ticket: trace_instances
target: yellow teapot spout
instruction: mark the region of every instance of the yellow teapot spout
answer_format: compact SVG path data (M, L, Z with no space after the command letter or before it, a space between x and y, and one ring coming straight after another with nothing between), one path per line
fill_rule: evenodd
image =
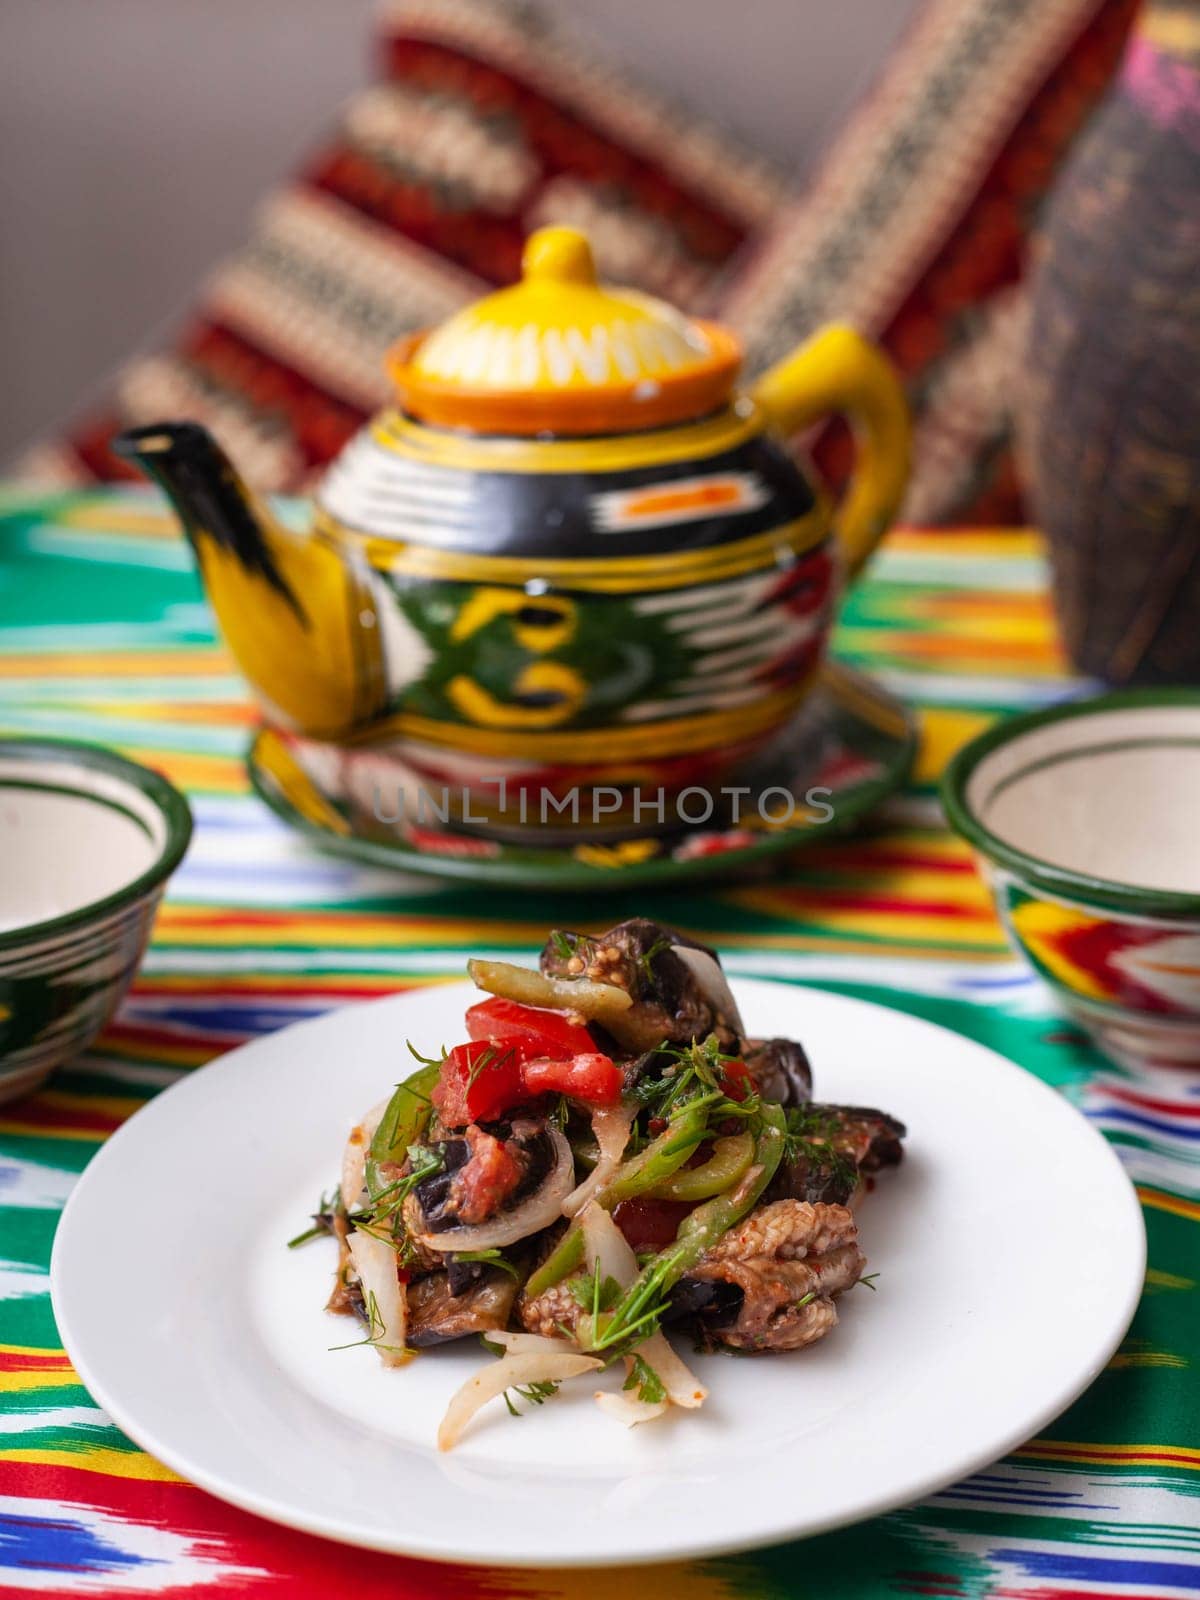
M238 665L273 721L316 737L342 735L381 713L386 696L378 614L368 575L355 573L339 552L318 533L297 533L283 526L249 491L212 435L199 424L171 422L127 431L112 441L115 453L136 463L169 496L191 544L222 633Z

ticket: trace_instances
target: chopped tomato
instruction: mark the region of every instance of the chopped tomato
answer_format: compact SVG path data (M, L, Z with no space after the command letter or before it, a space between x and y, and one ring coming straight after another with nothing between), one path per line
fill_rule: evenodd
M536 1059L524 1062L521 1070L525 1087L530 1094L558 1093L596 1105L613 1105L619 1100L623 1085L622 1072L607 1055L594 1051L578 1054L569 1060Z
M444 1126L453 1127L497 1119L518 1104L546 1093L563 1094L594 1105L614 1105L622 1093L623 1079L620 1070L608 1056L593 1049L569 1059L525 1058L526 1044L523 1040L480 1038L454 1048L446 1057L431 1098Z
M443 1062L438 1083L433 1090L431 1098L443 1124L448 1127L460 1127L473 1122L493 1120L525 1097L518 1052L510 1046L489 1040L473 1040L450 1051Z
M684 1217L695 1207L687 1202L642 1198L635 1198L618 1203L613 1210L613 1219L634 1251L663 1250L675 1240L678 1228Z
M472 1040L503 1040L511 1042L525 1059L543 1058L561 1060L594 1052L596 1047L586 1028L569 1020L562 1012L528 1006L502 997L493 997L469 1007L466 1016L467 1032Z
M749 1070L744 1062L739 1058L726 1061L722 1063L723 1086L726 1094L730 1099L741 1101L754 1089L754 1083Z
M451 1198L458 1221L467 1225L482 1223L500 1209L508 1198L519 1186L525 1174L527 1159L513 1146L473 1126L466 1129L465 1137L470 1147L470 1154L466 1163L455 1172L452 1182Z

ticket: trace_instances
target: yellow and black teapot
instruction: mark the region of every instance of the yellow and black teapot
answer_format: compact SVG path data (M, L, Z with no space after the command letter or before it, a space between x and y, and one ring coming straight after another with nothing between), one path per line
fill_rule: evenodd
M310 532L295 534L254 501L210 434L194 423L166 423L124 433L115 443L170 495L191 541L223 634L270 722L286 736L405 768L474 793L498 826L545 832L545 817L514 813L517 791L614 786L622 792L717 781L788 723L811 688L829 633L842 575L860 567L895 514L908 475L909 423L900 387L884 356L849 327L827 327L743 393L734 389L741 353L733 334L640 293L599 285L586 237L556 226L528 239L522 281L464 309L432 332L409 339L389 359L399 399L353 439L322 480ZM800 467L779 439L834 411L848 414L860 452L850 491L836 512L810 469Z

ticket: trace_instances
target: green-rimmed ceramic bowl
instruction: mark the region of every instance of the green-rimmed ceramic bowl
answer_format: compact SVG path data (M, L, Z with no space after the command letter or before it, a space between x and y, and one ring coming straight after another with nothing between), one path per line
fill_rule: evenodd
M962 748L943 777L943 798L950 823L972 844L1012 941L1108 1054L1131 1065L1200 1067L1200 690L1164 688L1122 691L1002 721Z
M0 738L0 1102L35 1089L57 1067L87 1047L116 1007L137 970L166 880L182 858L191 835L191 815L186 800L169 782L150 770L99 747L69 741Z

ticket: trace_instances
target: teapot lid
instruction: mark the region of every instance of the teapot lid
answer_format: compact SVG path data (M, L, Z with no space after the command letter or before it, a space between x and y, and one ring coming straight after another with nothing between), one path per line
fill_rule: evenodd
M502 434L623 432L692 419L718 407L727 398L742 357L736 337L718 324L689 318L659 299L630 289L600 286L587 236L572 227L546 227L530 235L523 252L522 280L463 309L432 331L404 340L390 355L388 364L406 412L436 424Z

